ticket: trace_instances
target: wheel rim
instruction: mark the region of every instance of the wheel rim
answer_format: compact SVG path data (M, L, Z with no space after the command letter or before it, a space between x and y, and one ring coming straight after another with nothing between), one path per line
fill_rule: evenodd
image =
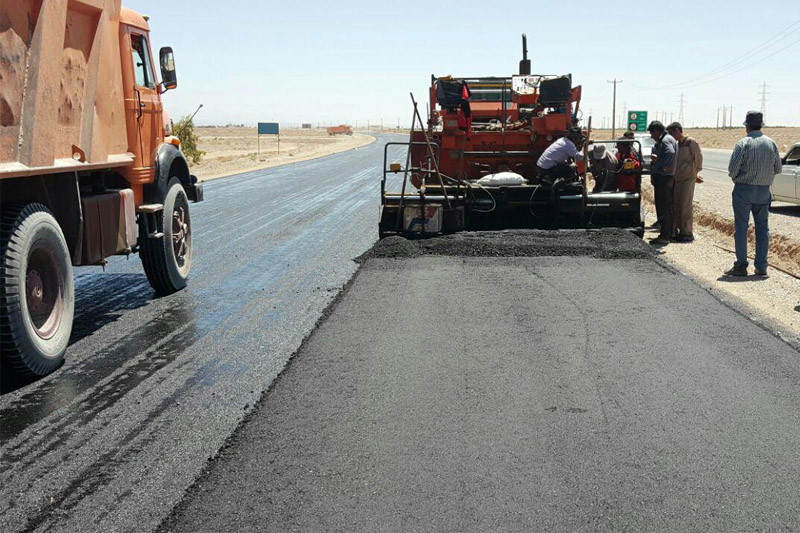
M176 201L176 205L173 209L172 222L172 240L174 255L178 268L182 270L186 267L191 251L191 244L190 225L188 219L188 208L180 202Z
M62 281L65 275L63 267L56 257L52 249L41 242L33 246L29 255L26 276L26 301L29 316L34 329L39 337L46 340L52 338L60 326L64 312L64 303Z

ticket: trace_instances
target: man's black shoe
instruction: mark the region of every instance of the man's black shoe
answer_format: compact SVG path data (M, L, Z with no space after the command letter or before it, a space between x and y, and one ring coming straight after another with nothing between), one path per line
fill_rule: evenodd
M753 275L767 277L768 275L767 269L760 269L756 268Z
M690 235L678 235L676 238L677 242L684 243L689 243L694 241L695 239L693 235L689 234Z
M733 267L725 271L724 273L726 276L745 277L748 275L747 268L746 266L739 266L734 263Z

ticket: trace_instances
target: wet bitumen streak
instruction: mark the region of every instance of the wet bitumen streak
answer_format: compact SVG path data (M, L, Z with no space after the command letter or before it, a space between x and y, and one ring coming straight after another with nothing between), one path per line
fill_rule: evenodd
M355 268L351 260L369 246L376 236L380 161L371 152L355 159L364 169L353 168L353 159L315 161L207 184L207 202L193 206L195 256L189 288L175 295L156 299L143 274L138 260L113 260L104 274L97 269L79 269L76 278L77 311L75 329L66 365L54 374L0 399L0 530L62 529L86 512L85 500L108 502L89 519L93 524L113 524L113 515L143 508L152 509L179 495L165 496L162 490L119 490L120 479L130 479L132 470L152 485L154 477L174 467L164 452L180 442L222 442L240 420L246 389L266 387L283 364L262 346L266 335L301 340L320 311ZM180 423L173 409L188 396L203 398L202 406L215 405L213 412L199 406L188 415L198 421L195 430L174 434ZM204 455L188 458L198 469L212 451L201 446ZM202 418L210 416L218 434L208 434ZM241 323L249 318L259 325L254 330ZM297 179L306 172L315 174L315 180ZM128 525L127 530L140 530L142 524ZM288 345L283 361L294 351ZM36 496L45 492L47 502Z

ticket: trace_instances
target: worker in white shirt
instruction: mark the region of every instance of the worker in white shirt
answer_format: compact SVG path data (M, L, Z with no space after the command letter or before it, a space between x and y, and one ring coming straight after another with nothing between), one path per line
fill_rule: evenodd
M540 180L548 185L552 185L555 180L559 178L569 178L572 172L570 165L572 161L581 162L584 158L580 151L586 138L581 129L577 127L570 128L566 136L555 141L547 148L537 161L537 174Z

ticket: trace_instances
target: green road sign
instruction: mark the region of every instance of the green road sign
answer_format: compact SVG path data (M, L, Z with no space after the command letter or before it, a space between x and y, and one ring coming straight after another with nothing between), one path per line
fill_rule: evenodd
M648 111L629 111L628 116L628 130L636 132L645 132L648 124L647 120Z

